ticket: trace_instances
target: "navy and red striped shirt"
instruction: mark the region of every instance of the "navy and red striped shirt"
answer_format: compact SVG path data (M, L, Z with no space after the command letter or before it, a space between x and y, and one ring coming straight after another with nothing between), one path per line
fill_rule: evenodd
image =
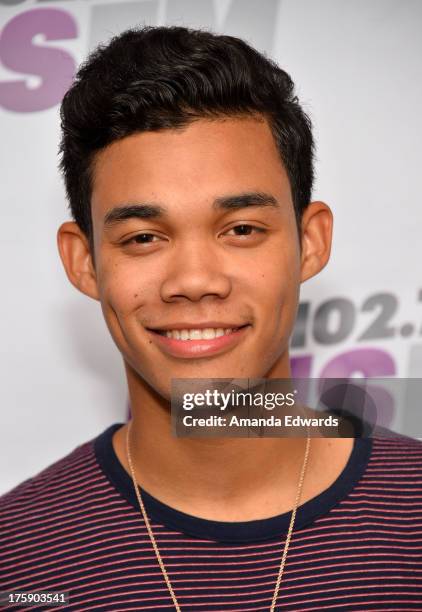
M131 479L118 460L112 445L112 435L123 423L115 423L96 438L81 445L65 457L0 497L0 590L70 591L70 603L65 606L23 606L13 609L89 611L150 610L171 611L174 607L141 516ZM347 465L336 481L324 492L299 507L276 610L302 611L329 610L363 611L422 610L422 443L410 438L375 438L369 439L357 438ZM172 509L143 491L143 497L156 539L182 612L269 611L291 513L263 520L233 523L204 520Z

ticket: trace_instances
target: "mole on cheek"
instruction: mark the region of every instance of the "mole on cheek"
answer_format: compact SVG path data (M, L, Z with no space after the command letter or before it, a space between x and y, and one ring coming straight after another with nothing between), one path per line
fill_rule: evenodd
M134 294L134 298L137 298L138 296L138 294Z

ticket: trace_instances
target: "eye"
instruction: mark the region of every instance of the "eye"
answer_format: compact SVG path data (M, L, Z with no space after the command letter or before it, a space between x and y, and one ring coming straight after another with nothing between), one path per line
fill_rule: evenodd
M154 241L154 239L158 239L158 237L152 234L147 233L143 233L133 237L133 241L136 243L144 244L145 243L149 243Z
M250 236L256 233L265 233L266 229L262 228L248 224L240 224L233 227L227 232L227 235L242 236Z
M158 240L159 240L159 237L153 234L144 232L134 236L127 240L123 242L124 245L137 244L149 244Z

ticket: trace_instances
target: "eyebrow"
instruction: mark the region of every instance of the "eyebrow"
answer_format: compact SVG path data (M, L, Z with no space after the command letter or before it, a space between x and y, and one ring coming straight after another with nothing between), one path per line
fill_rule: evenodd
M138 203L118 206L110 210L106 215L104 221L105 226L108 227L127 220L135 218L140 219L156 219L161 218L166 215L167 211L165 206L152 203ZM279 205L277 201L272 195L261 192L249 192L245 193L223 196L214 200L213 208L217 210L236 210L251 207L263 207L265 206L278 207Z
M250 192L241 194L229 196L224 196L216 199L213 204L213 208L218 209L232 210L241 209L249 207L262 207L267 206L278 207L278 202L272 195L261 192Z
M165 214L165 208L159 205L146 203L140 204L131 204L114 207L106 215L104 221L105 226L111 226L123 221L134 218L147 219L155 219L161 217Z

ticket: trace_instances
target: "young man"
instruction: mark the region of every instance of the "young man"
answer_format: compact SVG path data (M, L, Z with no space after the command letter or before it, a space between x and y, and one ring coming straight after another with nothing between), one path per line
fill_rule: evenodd
M181 610L185 611L332 610L420 610L422 591L422 445L416 441L340 438L235 438L174 438L170 426L171 379L183 378L290 378L288 343L296 315L300 283L320 272L329 259L333 215L326 204L312 200L313 144L310 123L294 94L292 81L286 73L239 39L180 28L145 28L124 33L93 54L79 72L62 105L62 168L74 221L62 224L58 236L61 257L70 281L82 292L100 302L108 328L124 359L131 407L130 425L118 423L2 497L2 590L69 591L68 610ZM51 609L38 603L30 609Z

